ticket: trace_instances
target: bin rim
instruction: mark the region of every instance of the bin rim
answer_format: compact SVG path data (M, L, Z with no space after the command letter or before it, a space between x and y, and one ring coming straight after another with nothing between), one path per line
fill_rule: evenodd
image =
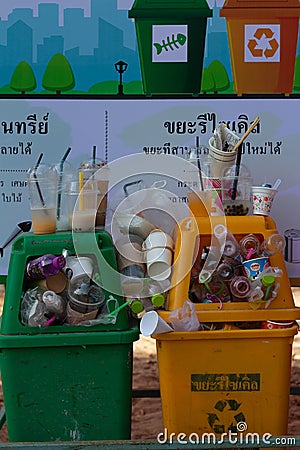
M158 341L185 341L192 340L235 339L239 338L241 339L245 338L249 339L262 338L268 338L272 339L277 338L294 337L298 332L299 328L297 324L296 324L289 328L279 329L261 329L241 330L222 330L182 332L170 332L159 334L154 334L150 336Z
M220 10L220 17L237 18L235 19L242 18L261 20L265 19L262 13L266 13L267 17L271 14L270 17L275 18L296 17L300 16L300 11L299 2L296 0L284 0L284 4L281 0L274 0L269 2L268 4L264 3L262 4L261 0L257 0L247 1L247 5L244 5L239 2L239 0L227 0L226 2Z
M0 350L15 348L54 347L78 346L95 345L120 345L132 343L139 339L139 327L133 327L129 329L117 331L103 331L80 333L68 333L26 335L0 335Z
M185 2L173 4L165 2L163 0L157 1L157 0L152 3L146 0L135 0L135 1L132 7L128 12L128 17L131 18L165 18L169 19L178 18L183 18L212 17L212 12L206 0L192 0L188 6L186 0Z

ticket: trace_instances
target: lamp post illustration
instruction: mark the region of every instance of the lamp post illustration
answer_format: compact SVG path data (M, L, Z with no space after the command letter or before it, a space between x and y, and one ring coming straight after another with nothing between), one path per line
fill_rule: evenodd
M118 91L118 95L124 95L123 92L123 73L127 70L128 64L125 62L121 60L114 64L116 70L119 74L119 82Z

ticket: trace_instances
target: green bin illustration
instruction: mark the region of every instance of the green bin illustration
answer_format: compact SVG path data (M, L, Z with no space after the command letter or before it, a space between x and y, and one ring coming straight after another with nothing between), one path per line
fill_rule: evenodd
M198 95L201 88L201 81L205 44L207 18L212 16L212 11L208 6L206 0L136 0L129 12L129 18L135 18L135 23L141 69L144 93L148 95L157 94L185 94Z

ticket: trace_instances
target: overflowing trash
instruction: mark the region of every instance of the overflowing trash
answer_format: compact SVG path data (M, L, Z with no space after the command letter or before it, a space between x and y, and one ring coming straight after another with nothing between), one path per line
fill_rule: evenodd
M119 306L118 300L111 295L107 299L103 289L92 279L95 272L93 260L86 256L74 256L63 250L62 255L45 254L27 262L24 277L24 286L20 309L21 324L33 327L44 327L58 325L94 325L100 323L115 323Z

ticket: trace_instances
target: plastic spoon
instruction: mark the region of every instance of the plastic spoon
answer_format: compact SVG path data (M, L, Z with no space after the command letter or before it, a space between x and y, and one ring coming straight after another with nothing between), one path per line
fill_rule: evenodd
M277 179L272 187L272 189L277 190L281 183L281 179Z

